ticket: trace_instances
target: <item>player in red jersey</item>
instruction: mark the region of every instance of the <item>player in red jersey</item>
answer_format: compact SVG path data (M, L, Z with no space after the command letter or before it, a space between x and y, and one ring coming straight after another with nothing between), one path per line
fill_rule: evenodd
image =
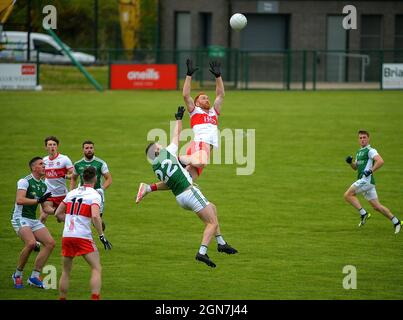
M58 152L59 141L55 136L50 136L45 139L45 146L48 152L48 156L44 157L43 160L45 164L45 182L47 186L48 191L52 193L52 197L47 200L53 202L53 207L56 208L62 201L66 195L68 190L66 186L66 178L69 179L73 173L74 168L71 160L66 156Z
M69 280L74 258L77 256L83 256L91 268L91 276L90 283L92 300L99 300L101 287L101 267L99 253L92 236L91 223L93 224L105 249L110 250L113 246L106 238L102 230L102 221L100 215L101 195L93 188L97 180L95 167L90 166L85 169L83 173L84 185L69 192L56 210L56 218L60 221L65 221L62 242L63 269L59 284L60 299L65 301L69 285Z
M187 73L183 89L183 97L188 111L190 115L191 127L194 133L194 138L187 150L187 155L183 155L179 158L182 164L187 165L187 169L194 180L201 175L203 169L207 164L210 156L210 152L213 147L218 147L218 119L225 94L223 81L221 75L220 63L215 61L211 62L209 71L216 77L216 96L212 107L209 98L205 93L201 92L193 100L190 94L192 75L199 69L193 66L192 61L187 58Z

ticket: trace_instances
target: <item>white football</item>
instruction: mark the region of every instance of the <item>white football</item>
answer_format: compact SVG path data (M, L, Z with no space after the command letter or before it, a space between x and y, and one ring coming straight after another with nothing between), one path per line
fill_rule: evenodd
M244 14L238 13L236 13L232 15L230 19L230 25L232 29L236 30L240 30L244 28L247 24L247 19Z

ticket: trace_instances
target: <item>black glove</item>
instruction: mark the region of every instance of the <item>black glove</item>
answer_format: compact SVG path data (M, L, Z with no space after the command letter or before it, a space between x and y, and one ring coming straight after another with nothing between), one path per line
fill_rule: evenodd
M175 119L178 120L182 120L185 110L185 107L181 106L179 106L178 109L177 113L175 113Z
M103 234L99 236L100 241L103 243L105 250L111 250L112 248L112 244L108 241L104 235L105 234Z
M367 177L371 175L373 173L371 169L367 169L369 170L364 170L363 174Z
M42 203L46 201L50 196L51 198L52 193L50 192L48 192L46 193L39 198L37 199L37 203Z
M194 72L195 72L200 68L196 67L194 69L192 61L193 60L187 59L186 63L187 67L187 76L192 76Z
M214 62L210 62L210 67L209 71L217 78L221 76L221 66L219 62L217 61L212 61Z
M351 164L353 159L352 156L348 156L345 160L348 164Z

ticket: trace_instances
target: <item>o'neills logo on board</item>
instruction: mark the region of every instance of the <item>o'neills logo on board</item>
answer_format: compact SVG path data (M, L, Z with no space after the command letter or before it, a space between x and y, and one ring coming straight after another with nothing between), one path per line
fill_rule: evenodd
M128 80L158 80L160 79L160 75L159 72L152 68L151 68L144 71L130 71L127 75Z
M110 89L166 89L175 90L177 87L177 65L173 64L146 64L142 65L128 64L112 64L110 68Z

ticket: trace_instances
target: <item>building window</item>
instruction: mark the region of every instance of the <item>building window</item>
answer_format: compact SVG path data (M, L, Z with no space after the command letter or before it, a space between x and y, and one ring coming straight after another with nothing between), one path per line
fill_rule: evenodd
M382 15L361 15L361 49L382 49Z
M395 18L395 49L403 49L403 15L396 15Z
M200 46L204 48L210 47L211 43L212 23L212 15L211 13L203 12L204 13L200 13L200 20L199 18L200 24Z
M347 61L345 53L348 48L348 34L347 30L343 28L343 24L342 24L344 17L341 15L327 15L327 41L326 46L329 51L325 56L326 60L326 64L325 75L326 81L335 82L342 82L347 80Z
M176 12L175 15L175 45L176 49L190 49L192 44L191 33L191 14L188 12Z

